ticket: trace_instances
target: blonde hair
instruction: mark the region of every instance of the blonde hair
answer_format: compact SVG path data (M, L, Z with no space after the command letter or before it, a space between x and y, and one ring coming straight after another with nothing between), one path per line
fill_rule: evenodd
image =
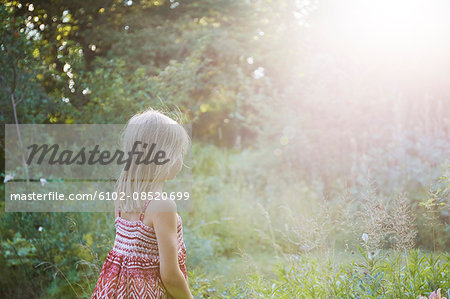
M165 153L165 159L169 159L167 163L160 165L153 163L147 165L135 163L138 157L133 156L133 160L127 171L125 167L120 174L116 184L116 190L119 194L125 194L125 200L119 200L119 207L120 211L132 212L141 211L143 207L144 201L132 196L137 193L152 191L154 187L168 179L173 167L182 167L183 158L189 147L191 141L189 136L184 127L174 120L158 111L150 109L144 112L134 115L128 122L123 134L123 147L125 154L131 152L136 142L140 142L139 152L142 152L141 158L146 157L153 147L152 158L159 150Z

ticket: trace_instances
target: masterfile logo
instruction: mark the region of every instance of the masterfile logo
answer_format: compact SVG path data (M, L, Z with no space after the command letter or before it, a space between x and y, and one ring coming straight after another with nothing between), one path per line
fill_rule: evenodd
M138 173L149 171L158 174L177 161L172 150L165 144L160 143L157 135L146 134L144 140L137 140L126 147L122 144L125 125L114 124L110 125L103 124L59 125L6 124L5 129L5 179L6 211L14 212L79 211L111 211L114 207L109 200L142 199L143 194L127 194L115 193L115 186L121 173L126 172L133 176L129 183L140 181ZM191 164L191 154L189 150L183 160L182 171L176 175L176 180L164 180L165 192L161 194L145 194L145 199L188 199L192 187ZM190 125L185 125L184 129L190 134ZM149 178L156 182L160 177Z

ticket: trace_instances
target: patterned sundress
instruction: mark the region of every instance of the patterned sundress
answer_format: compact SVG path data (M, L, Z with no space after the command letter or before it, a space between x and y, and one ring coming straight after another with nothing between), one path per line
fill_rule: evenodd
M143 216L149 201L147 201L140 215L139 221L132 221L124 219L120 215L120 211L115 221L116 231L115 243L113 248L108 254L102 269L95 289L91 299L105 298L112 299L134 298L138 299L171 298L166 291L160 278L159 265L159 255L157 241L155 232L153 228L148 226L143 223ZM178 259L179 267L187 280L186 268L185 264L186 258L186 248L183 239L182 224L181 217L177 214L178 222L177 227L178 249Z

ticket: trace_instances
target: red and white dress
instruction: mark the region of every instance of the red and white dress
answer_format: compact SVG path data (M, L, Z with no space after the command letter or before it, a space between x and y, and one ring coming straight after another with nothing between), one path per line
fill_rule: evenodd
M131 221L120 217L120 210L118 216L115 221L116 231L115 243L113 248L109 253L103 266L95 289L91 299L103 298L114 299L130 298L141 299L170 298L164 287L160 277L159 266L159 254L157 241L155 232L153 228L148 226L143 223L144 212L149 202L148 200L145 204L139 221ZM181 217L177 213L178 221L177 229L178 247L178 257L179 267L187 280L186 268L185 264L186 258L186 248L183 240L182 225Z

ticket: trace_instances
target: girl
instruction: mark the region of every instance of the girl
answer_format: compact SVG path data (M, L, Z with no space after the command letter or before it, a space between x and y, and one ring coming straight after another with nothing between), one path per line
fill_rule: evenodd
M186 256L186 249L183 239L181 217L177 214L174 200L148 200L154 195L156 199L162 191L164 181L174 178L182 168L184 155L190 144L190 139L184 128L172 119L154 110L150 110L133 116L129 121L124 132L123 141L125 154L130 152L138 146L141 155L135 155L131 164L127 170L122 171L118 180L116 190L120 198L122 193L125 200L116 201L116 218L115 222L116 232L114 247L109 253L104 264L94 292L91 298L192 298L188 285L185 262ZM154 153L158 156L149 160L154 163L142 163L143 159ZM138 193L140 200L134 200Z

